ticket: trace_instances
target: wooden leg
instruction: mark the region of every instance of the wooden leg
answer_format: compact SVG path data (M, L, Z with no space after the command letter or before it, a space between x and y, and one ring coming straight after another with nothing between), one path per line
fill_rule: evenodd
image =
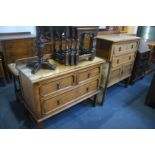
M44 127L43 128L43 123L41 122L37 122L36 124L36 128L39 129L43 129Z
M130 82L130 77L126 79L125 82L125 88L127 88Z
M93 107L94 105L94 108L97 104L98 102L97 99L98 95L97 93L94 97Z

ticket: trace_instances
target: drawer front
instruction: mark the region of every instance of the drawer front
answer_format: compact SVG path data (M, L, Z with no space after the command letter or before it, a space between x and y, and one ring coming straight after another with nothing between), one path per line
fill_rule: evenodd
M128 43L116 44L114 44L112 50L113 48L113 55L115 56L123 54L129 52L133 52L137 51L138 45L138 43L136 42L132 42Z
M114 57L112 61L112 67L116 67L124 63L130 62L134 61L135 57L135 53L129 53L131 54L127 54L119 56Z
M124 64L122 68L122 78L124 78L130 76L132 71L133 65L133 63L126 63L128 64Z
M94 77L100 74L100 66L96 66L96 67L89 69L84 70L79 72L77 76L77 83L85 82L85 81Z
M78 99L82 98L82 96L85 96L87 94L92 93L96 91L97 91L98 87L98 80L92 82L91 83L80 86L70 91L64 93L55 97L45 100L42 100L41 103L42 110L42 114L47 114L55 111L61 109L59 108L63 108L65 106L69 105L73 102L78 101Z
M21 48L34 47L35 45L35 39L20 39L16 40L9 40L4 42L5 49L9 49L7 50L14 49L15 50Z
M71 74L66 76L58 78L57 78L47 81L41 83L40 90L40 95L43 96L47 96L60 91L65 90L73 86L75 82L75 75L73 74Z
M33 49L26 49L20 50L22 49L18 50L15 51L11 50L5 52L5 56L7 63L11 63L16 61L18 59L29 57L31 57L35 55L35 53Z
M113 68L111 69L109 79L108 85L112 84L110 83L114 83L118 81L119 81L122 75L122 66L115 68Z

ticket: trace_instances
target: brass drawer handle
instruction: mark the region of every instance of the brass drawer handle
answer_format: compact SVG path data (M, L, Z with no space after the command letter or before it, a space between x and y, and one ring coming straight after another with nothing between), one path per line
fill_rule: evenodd
M131 45L131 50L133 47L133 45Z
M117 59L117 64L119 64L119 59Z
M123 48L119 47L119 51L123 50L121 49Z
M131 56L129 56L129 61L131 58Z
M123 73L125 72L121 71L121 75L123 75Z
M62 103L61 102L60 100L57 100L57 104L58 106Z
M91 74L92 73L88 73L87 77L90 78Z
M89 92L89 87L88 88L87 86L86 91Z
M60 85L60 83L57 83L57 90L61 88Z

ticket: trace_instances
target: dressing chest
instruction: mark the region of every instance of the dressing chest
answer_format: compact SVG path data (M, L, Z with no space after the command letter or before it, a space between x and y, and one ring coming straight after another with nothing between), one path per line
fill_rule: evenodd
M109 35L98 35L97 37L96 50L96 54L97 56L105 59L109 62L110 62L110 69L109 73L108 84L107 86L109 87L123 80L127 79L127 84L128 84L130 76L131 76L132 70L134 63L137 51L139 44L139 37L132 36L125 34L111 34Z
M49 62L57 66L56 70L51 70L41 69L35 74L31 74L31 69L27 68L25 64L17 64L17 68L19 72L20 81L22 89L22 94L24 101L25 106L32 115L33 117L38 123L76 104L84 100L94 96L96 99L100 89L102 67L105 62L103 59L97 57L92 61L81 61L78 65L72 66L66 66L62 65L55 61L49 58Z

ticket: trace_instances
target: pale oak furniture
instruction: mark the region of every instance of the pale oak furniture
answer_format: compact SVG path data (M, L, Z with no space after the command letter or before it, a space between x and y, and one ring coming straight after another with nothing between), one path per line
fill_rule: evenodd
M102 67L105 62L106 61L100 58L96 57L93 61L81 61L78 65L74 66L66 66L62 65L55 61L49 58L49 62L57 66L56 70L50 71L52 70L43 69L39 70L36 74L31 74L31 70L26 67L25 63L18 63L16 67L19 72L19 76L22 89L22 94L24 101L25 106L31 114L37 123L41 122L46 119L72 106L83 101L84 100L89 98L95 96L95 100L97 100L97 96L100 91L101 76L102 72Z
M108 35L99 35L95 38L97 38L96 53L97 56L106 59L109 63L110 61L110 70L108 82L107 88L121 81L126 79L126 86L128 85L130 76L131 76L134 63L137 51L139 44L139 37L131 36L130 36L126 34L110 34Z

